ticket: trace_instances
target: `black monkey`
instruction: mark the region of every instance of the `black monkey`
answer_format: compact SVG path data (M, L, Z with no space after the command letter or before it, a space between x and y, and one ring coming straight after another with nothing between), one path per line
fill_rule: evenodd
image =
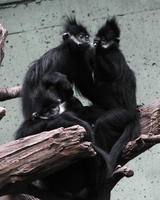
M16 133L16 139L41 132L57 128L62 126L66 127L77 124L83 126L87 132L87 140L90 140L92 131L88 123L80 119L82 106L77 99L73 97L73 91L70 82L75 84L76 88L85 96L89 98L92 96L93 81L92 80L92 74L89 67L89 59L92 54L92 50L91 50L87 31L84 27L76 22L75 19L68 19L65 26L64 40L61 45L47 52L39 59L32 64L25 77L22 90L22 104L24 117L24 121ZM101 194L101 183L97 183L97 176L102 178L100 182L105 182L105 174L110 172L109 167L106 162L107 156L102 150L97 147L97 149L101 155L94 159L84 161L76 164L54 175L43 180L47 185L49 190L54 190L59 196L64 195L66 199L82 199L81 190L84 189L87 191L83 194L83 199L104 200L104 193ZM72 173L73 181L67 176ZM105 157L105 162L101 159ZM65 110L63 113L64 108L65 106ZM54 179L55 181L51 184Z
M73 92L71 83L70 83L65 75L59 72L54 72L51 74L46 74L42 79L38 86L38 89L36 95L36 100L34 100L33 108L34 106L35 111L29 118L24 120L17 132L15 138L18 139L26 136L35 134L44 131L50 130L61 127L67 127L78 124L84 127L88 133L88 137L92 136L90 135L92 131L88 123L84 121L79 118L78 113L83 107L83 106L79 100L73 96Z
M22 104L23 114L25 119L29 119L31 117L32 113L37 112L37 108L35 107L39 92L42 79L45 79L45 75L47 74L47 78L54 72L60 72L66 75L70 82L75 84L76 88L85 96L90 99L93 83L92 75L89 66L89 58L92 54L92 50L89 39L89 35L86 28L76 22L75 18L68 18L64 26L64 32L63 37L64 39L60 45L50 50L32 64L27 73L24 80L22 91Z
M94 104L99 106L106 110L102 116L97 119L95 126L95 141L98 146L110 154L110 158L112 167L115 167L120 154L125 144L130 140L137 137L140 133L136 99L136 81L134 73L128 66L123 54L119 48L120 34L120 30L117 23L114 17L107 20L105 24L99 29L94 40L94 44L96 49L95 58L95 63L93 71L94 73L94 81L95 95L92 101Z
M48 131L60 127L67 127L78 124L84 127L87 131L86 140L91 140L91 136L92 130L88 123L84 121L79 118L79 111L84 108L81 103L77 98L73 97L73 93L72 86L65 75L59 72L53 72L52 76L47 74L44 80L40 82L38 93L37 100L34 106L36 107L38 112L35 112L30 119L24 120L20 127L16 133L16 139L44 131ZM102 196L106 193L100 193L102 183L105 182L106 167L106 163L103 159L104 152L102 152L102 157L101 155L94 158L84 160L76 163L54 174L42 179L47 191L53 194L53 199L70 200L70 199L75 200L82 199L86 200L91 199L95 200L102 199L106 199ZM97 184L97 175L100 180L101 182ZM101 154L101 150L98 149L100 152Z

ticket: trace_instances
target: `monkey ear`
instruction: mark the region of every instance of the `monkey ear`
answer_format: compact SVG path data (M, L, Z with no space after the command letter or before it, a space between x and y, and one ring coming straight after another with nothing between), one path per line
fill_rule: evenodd
M70 33L66 32L62 34L62 36L63 40L67 40L71 37Z
M119 36L118 38L115 38L115 40L119 45L120 40Z
M115 36L115 38L120 38L120 29L115 16L111 18L106 20L106 22L105 26L107 30L112 32Z

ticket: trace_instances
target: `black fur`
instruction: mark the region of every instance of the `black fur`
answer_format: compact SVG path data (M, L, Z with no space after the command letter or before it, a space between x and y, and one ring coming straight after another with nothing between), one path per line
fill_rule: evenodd
M50 190L54 191L58 196L64 195L64 199L79 199L106 200L107 196L105 188L106 180L116 165L120 154L124 146L130 139L138 136L138 132L136 128L138 123L136 105L136 83L134 73L128 66L122 53L119 48L119 44L120 30L114 18L106 21L108 22L98 31L95 39L96 53L94 58L92 49L89 42L87 31L82 25L77 23L75 19L68 19L65 25L64 32L67 33L64 37L64 41L57 47L49 51L36 61L32 65L26 75L23 86L22 93L22 104L25 121L17 132L17 138L60 127L60 126L67 127L75 124L79 124L85 127L87 131L87 140L91 138L91 129L89 125L85 120L95 125L94 130L94 140L95 148L100 154L102 158L106 158L104 165L100 156L90 160L85 160L84 163L80 162L44 180ZM83 107L79 101L73 97L73 92L70 82L74 84L79 91L86 97L92 101L94 105L91 107ZM59 99L62 101L67 101L67 111L58 116L54 109L59 103ZM49 117L49 120L43 120L38 116L43 117ZM72 180L68 176L68 174L73 174ZM66 84L66 80L65 74L69 80ZM108 156L105 152L109 153L110 157L110 162ZM94 63L93 69L91 69L92 63ZM92 71L94 75L94 82L92 76ZM39 114L33 117L33 113ZM57 181L52 183L53 179ZM110 171L110 163L112 167Z
M113 168L116 166L119 156L125 144L130 140L138 136L139 132L137 128L135 128L139 126L138 120L138 116L136 98L136 81L134 73L128 66L123 54L119 48L119 44L120 30L117 23L115 18L111 18L106 21L105 26L104 24L97 33L94 42L96 50L95 59L95 63L93 71L94 73L94 79L96 95L92 100L94 104L99 106L106 110L104 114L96 120L95 129L95 140L96 144L106 152L110 153L111 164Z
M25 78L22 90L22 102L23 114L25 119L29 119L33 112L38 112L37 108L35 108L39 92L41 83L45 77L46 74L47 76L51 75L52 77L53 72L60 72L63 74L67 75L70 82L75 84L76 88L86 97L90 98L92 89L93 87L93 83L91 74L88 62L88 57L92 54L92 50L90 46L88 35L89 35L85 28L81 25L77 23L75 19L69 18L68 19L64 27L64 32L70 32L71 36L77 39L81 43L78 45L70 38L64 41L57 47L50 50L32 64L25 77Z
M80 37L78 36L82 35L90 37L89 36L89 34L87 30L84 26L79 23L78 24L75 18L67 18L66 22L64 26L64 32L68 32L69 33L72 35Z
M50 82L51 75L46 79L47 81L41 83L41 91L38 97L39 98L34 106L36 106L38 113L36 116L24 121L16 133L16 139L27 136L31 135L36 134L43 131L48 131L60 127L67 127L78 124L82 126L86 129L87 133L85 140L90 141L92 136L92 132L91 128L88 123L84 121L79 118L79 112L83 107L79 100L73 97L73 92L72 87L65 75L58 72L52 73L52 78ZM97 184L97 174L99 174L98 176L102 176L101 180L102 181L106 179L102 175L102 170L104 175L106 173L106 168L105 163L101 157L97 157L95 158L87 159L76 163L54 174L47 177L42 180L48 192L50 193L52 192L56 199L66 199L97 199L103 194L99 194L99 190L97 188L101 186L99 183ZM66 101L66 111L60 114L54 112L56 107L62 102ZM98 173L97 166L96 162L101 163L101 171ZM82 197L81 193L84 189L87 191L83 194L83 198ZM48 117L48 119L42 119L42 117ZM59 101L56 100L59 99Z
M83 111L83 107L79 100L73 97L73 92L71 83L75 84L76 88L86 97L91 98L93 86L92 75L89 66L89 59L92 53L90 46L88 37L86 37L87 32L84 27L76 22L75 19L68 19L65 26L65 32L70 36L57 47L52 49L46 53L39 59L34 62L29 69L25 77L22 90L22 105L24 117L24 121L16 133L16 139L41 132L51 130L60 127L67 127L78 124L84 127L87 132L86 140L91 140L92 136L92 130L88 123L81 119ZM103 199L104 193L101 193L101 185L104 185L106 172L109 172L109 167L106 162L107 156L102 150L97 147L97 151L99 151L101 155L95 158L86 160L77 163L43 180L46 183L47 189L57 195L56 199L60 199L64 195L64 199L89 199L96 200ZM67 103L66 111L61 114L57 113L57 106L64 101ZM83 189L87 191L81 194ZM78 40L78 44L74 42ZM103 159L105 156L105 163Z
M16 133L16 139L30 135L31 135L44 131L50 130L61 127L66 127L74 125L76 125L76 123L85 127L87 131L89 136L92 132L90 127L88 123L85 122L78 118L78 111L79 111L84 107L81 103L77 98L73 97L73 93L72 86L65 75L58 72L54 72L54 73L48 75L48 79L46 74L45 76L46 80L38 85L36 96L36 100L34 100L34 106L35 110L34 110L37 115L31 115L29 119L25 120L24 121ZM55 109L56 108L63 102L66 102L66 111L61 114L59 114L59 110ZM43 118L47 118L48 119L43 119Z

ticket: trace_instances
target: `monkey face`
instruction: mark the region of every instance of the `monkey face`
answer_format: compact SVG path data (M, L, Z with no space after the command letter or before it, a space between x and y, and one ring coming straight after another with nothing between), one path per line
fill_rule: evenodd
M91 46L90 40L89 38L89 34L87 30L82 24L78 23L77 22L75 18L68 18L66 21L64 28L64 32L62 36L63 40L67 42L70 42L72 45L82 47L87 47Z
M75 45L80 46L86 46L86 47L91 45L89 37L89 35L84 33L83 32L76 35L72 35L68 32L69 33L64 33L62 36L64 41L69 41L74 43Z
M96 48L98 48L107 49L112 46L112 47L116 47L118 45L119 41L119 39L116 39L118 38L112 40L108 40L104 37L98 37L96 36L93 43Z
M76 36L77 40L81 43L90 43L89 35L85 33L82 32Z
M118 47L119 42L120 30L117 23L115 18L114 17L112 18L107 20L105 24L99 29L94 40L94 46L98 48L108 49L110 47Z

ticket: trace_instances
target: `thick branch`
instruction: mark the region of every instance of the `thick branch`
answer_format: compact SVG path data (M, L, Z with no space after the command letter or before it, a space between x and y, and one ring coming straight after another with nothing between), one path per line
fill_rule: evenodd
M6 88L1 88L0 91L0 101L8 100L13 98L20 97L21 87L22 86L14 86L16 87Z
M78 125L68 128L61 128L51 131L31 136L14 141L5 144L0 146L0 195L18 192L23 192L22 187L24 183L30 182L46 175L52 172L52 173L65 167L79 160L96 155L95 154L90 142L83 142L82 140L86 133L84 129Z
M6 109L2 107L0 107L0 120L4 117L6 113Z
M126 177L132 177L134 174L134 172L129 168L125 166L118 165L113 173L113 177L115 174L120 174L125 176Z
M61 128L48 132L42 133L22 139L5 144L0 147L0 195L17 192L23 193L25 187L22 187L24 183L30 182L38 178L45 176L50 173L62 168L78 160L95 155L95 153L91 147L91 143L87 142L82 142L82 139L85 134L84 128L77 126L73 126L75 127L65 129ZM120 164L124 165L124 164L138 155L151 147L155 144L160 142L160 100L159 100L148 105L140 107L141 121L141 131L142 135L137 139L128 143L125 148L123 152L121 157ZM120 167L115 171L113 177L109 182L107 186L109 192L116 184L121 178L125 176L129 176L133 175L133 171L126 168L122 166L122 168ZM39 191L35 191L36 197Z
M4 49L4 43L7 36L8 32L6 29L5 30L1 24L0 25L0 65L2 61L4 56L3 47Z
M127 144L122 153L121 159L120 160L120 164L122 164L122 166L132 159L134 158L145 151L150 148L154 145L158 143L160 143L160 100L158 100L144 106L139 107L140 115L141 133L140 137L133 141L131 141ZM119 180L125 176L126 176L125 173L115 173L113 177L110 181L109 188L109 190L112 190Z
M139 108L140 114L141 132L141 136L135 140L128 143L123 151L121 162L122 163L124 164L130 160L134 158L143 152L150 148L154 145L158 143L160 143L160 100L158 100L146 105Z

